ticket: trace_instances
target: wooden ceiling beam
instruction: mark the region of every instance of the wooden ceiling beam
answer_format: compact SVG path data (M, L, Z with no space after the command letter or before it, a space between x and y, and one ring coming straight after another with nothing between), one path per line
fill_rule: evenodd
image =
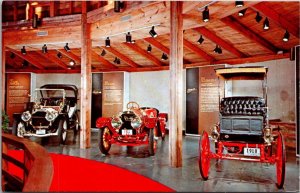
M73 53L72 53L71 49L68 53L66 50L62 49L58 49L57 51L66 56L72 60L74 60L77 64L81 64L81 58L76 55Z
M136 68L126 67L122 67L115 69L110 69L96 68L91 71L95 72L117 72L121 71L130 72L141 72L152 71L156 71L169 70L169 66L157 66L153 67L140 67Z
M216 60L215 59L215 58L209 55L204 51L198 47L196 46L192 43L185 39L183 39L183 41L184 47L185 47L193 52L202 58L203 58L211 63Z
M91 49L92 56L96 57L98 61L100 61L102 65L106 68L110 69L114 69L118 67L116 66L107 60L102 57L94 51L92 50Z
M194 28L194 30L205 36L207 38L214 42L231 53L240 58L246 57L248 56L237 49L231 44L227 42L219 37L213 32L204 27L200 27L198 28Z
M69 70L61 69L43 69L45 70L30 68L24 69L20 69L20 68L18 69L6 69L6 72L31 72L39 74L48 73L58 73L67 74L76 73L80 73L80 69L67 69Z
M130 66L136 68L140 66L141 65L139 65L126 56L121 53L114 48L110 47L103 47L104 49L113 54L117 57L119 58Z
M137 53L141 55L149 60L155 64L153 65L159 66L163 66L163 63L158 59L143 49L138 46L139 45L127 43L124 43L122 44L126 46Z
M269 42L263 38L258 34L249 29L241 23L231 16L227 17L220 20L225 23L228 26L234 29L246 37L262 46L274 54L276 54L278 50L278 49Z
M262 2L262 3L257 4L252 6L253 9L260 12L261 13L283 28L287 30L296 37L298 38L300 37L299 30L299 26L291 24L289 21L288 22L284 16L284 14L288 14L286 13L280 14L278 13L269 6Z
M44 66L41 65L38 60L28 55L28 53L25 55L24 55L19 51L17 51L8 47L6 47L7 50L13 53L19 57L27 61L31 64L39 69L44 69Z
M34 53L36 53L40 56L56 64L60 67L64 69L68 69L68 66L54 55L55 54L48 52L50 53L42 53L41 51L37 51Z

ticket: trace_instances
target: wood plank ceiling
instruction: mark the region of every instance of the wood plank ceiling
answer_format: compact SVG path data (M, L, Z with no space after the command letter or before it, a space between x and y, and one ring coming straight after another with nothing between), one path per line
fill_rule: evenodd
M184 53L183 60L185 68L204 65L223 64L237 64L249 62L256 62L290 57L290 52L293 47L299 44L299 1L245 1L243 7L236 7L234 1L185 1L183 5ZM80 41L81 1L44 1L40 2L12 1L3 1L2 10L2 26L3 40L6 47L6 72L66 73L80 73L80 64L81 46ZM138 71L161 70L169 69L170 39L170 1L124 1L124 8L119 12L114 12L114 3L102 1L89 1L88 6L87 20L91 25L92 47L92 71L96 72L113 71L127 71L131 72ZM32 28L33 12L38 15L41 22L36 29ZM210 17L208 22L203 21L202 13L207 5ZM135 43L125 43L125 36L129 31ZM148 33L153 27L158 35L155 39ZM263 24L267 17L270 25L268 30L263 29ZM108 36L112 47L105 47L105 40ZM289 34L289 41L283 41L283 37L287 30ZM46 43L48 53L42 53L42 47ZM213 52L217 45L221 48L222 53ZM27 52L26 55L22 54L21 49L24 45ZM67 42L71 51L63 50ZM239 16L240 10L246 10L244 16ZM256 21L257 13L262 17L260 21ZM203 41L201 44L197 42L202 34ZM167 56L166 60L161 59L164 52ZM152 49L151 52L146 51L150 45ZM74 61L75 65L71 66L69 61ZM39 37L37 33L47 33Z

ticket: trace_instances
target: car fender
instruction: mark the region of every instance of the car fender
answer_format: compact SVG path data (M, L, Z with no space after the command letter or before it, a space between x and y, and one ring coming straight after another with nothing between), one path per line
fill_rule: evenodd
M144 123L147 128L154 128L156 126L157 122L157 118L155 117L153 118L147 117L144 118Z
M96 122L96 127L98 128L102 128L106 126L110 128L111 120L111 118L105 117L101 117L97 119Z

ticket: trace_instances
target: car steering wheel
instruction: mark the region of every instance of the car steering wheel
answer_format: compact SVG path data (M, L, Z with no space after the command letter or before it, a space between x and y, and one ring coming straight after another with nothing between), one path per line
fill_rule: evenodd
M127 104L127 109L131 110L134 109L139 109L140 107L138 103L133 101L129 102Z

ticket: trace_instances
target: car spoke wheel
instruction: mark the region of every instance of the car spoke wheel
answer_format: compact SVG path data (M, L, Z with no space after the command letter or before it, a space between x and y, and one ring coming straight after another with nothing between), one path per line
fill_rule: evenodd
M277 184L276 182L277 187L281 189L283 187L285 176L285 169L286 155L284 142L283 137L281 133L280 131L277 139L277 143L276 160L276 168L277 180Z
M62 135L61 133L62 139L62 143L65 144L67 137L67 122L64 120L62 128Z
M106 155L107 155L111 147L111 141L110 143L111 136L110 129L109 131L108 127L104 127L99 130L99 148L102 153Z
M200 171L200 173L203 179L206 180L208 179L210 163L210 159L209 155L210 151L210 145L209 138L207 132L204 131L201 137L200 136L199 145L199 158L198 163Z
M154 127L153 129L149 129L149 137L148 135L149 139L149 152L150 156L152 156L156 153L157 145L157 141L154 137Z

